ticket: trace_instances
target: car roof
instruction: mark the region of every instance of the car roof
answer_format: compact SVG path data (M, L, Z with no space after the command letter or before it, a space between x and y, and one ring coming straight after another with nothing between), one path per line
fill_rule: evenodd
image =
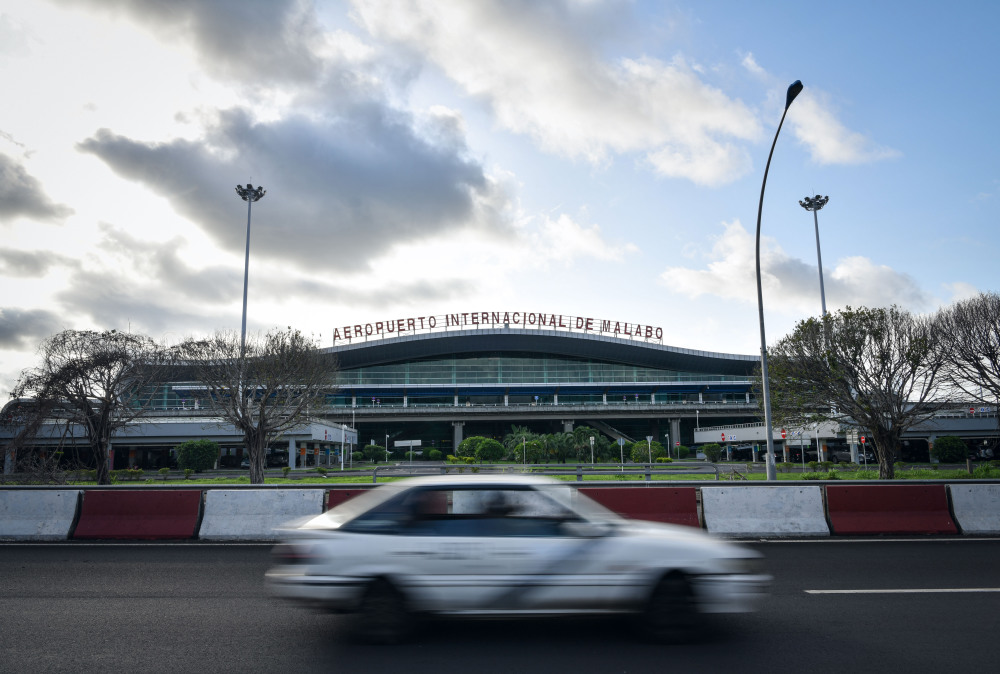
M444 475L413 477L391 483L399 487L428 486L440 486L444 485L461 486L484 485L482 484L499 485L524 486L562 484L562 482L552 478L535 475L505 474L491 474L483 475Z

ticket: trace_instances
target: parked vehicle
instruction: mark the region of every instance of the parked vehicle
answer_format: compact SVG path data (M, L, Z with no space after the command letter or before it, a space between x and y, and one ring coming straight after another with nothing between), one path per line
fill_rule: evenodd
M381 486L318 516L283 530L285 541L274 548L272 566L265 578L274 595L325 609L359 614L354 623L360 635L378 641L394 641L405 635L414 618L428 613L497 618L627 612L641 616L641 629L659 641L682 641L694 635L700 613L750 611L763 595L770 578L762 573L760 554L692 528L626 520L599 505L570 486L546 477L509 476L443 476L406 480Z

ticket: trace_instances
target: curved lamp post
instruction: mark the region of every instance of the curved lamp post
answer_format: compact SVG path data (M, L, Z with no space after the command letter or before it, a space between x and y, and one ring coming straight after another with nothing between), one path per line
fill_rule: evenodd
M827 315L821 254L817 212L825 206L829 200L829 196L822 196L817 194L815 197L806 197L798 202L805 210L813 212L816 238L819 276L821 296L822 317Z
M801 81L797 80L788 87L785 107L772 144L765 169L760 195L757 218L755 258L756 268L756 278L761 344L761 358L762 384L765 419L765 427L767 446L766 475L768 481L777 480L775 461L773 434L771 426L771 414L766 342L762 295L762 289L760 265L760 240L762 205L768 172L776 143L788 109L794 100L803 88Z
M266 194L266 190L259 186L255 189L253 185L248 183L245 187L238 185L235 187L237 193L242 199L248 203L248 211L246 241L245 266L243 297L243 304L241 334L241 342L240 357L242 362L245 352L246 323L247 313L247 296L251 217L251 211L252 203L258 201Z

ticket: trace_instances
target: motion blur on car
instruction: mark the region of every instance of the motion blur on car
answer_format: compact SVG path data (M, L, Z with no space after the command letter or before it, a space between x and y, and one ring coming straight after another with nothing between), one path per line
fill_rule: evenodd
M440 477L409 479L381 486L320 515L283 530L284 541L273 549L273 566L265 576L273 595L332 611L357 613L352 622L357 635L375 642L394 642L407 636L418 617L430 614L496 618L631 613L646 636L662 642L688 641L698 633L701 614L750 611L763 596L770 578L762 573L760 554L692 528L623 519L562 482L539 477L492 476Z

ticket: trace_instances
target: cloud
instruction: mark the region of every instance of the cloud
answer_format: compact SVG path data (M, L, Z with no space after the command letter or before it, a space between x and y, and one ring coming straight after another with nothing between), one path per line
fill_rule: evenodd
M822 92L804 90L796 100L794 106L794 114L789 113L789 119L793 127L796 138L808 148L812 159L821 164L856 164L865 163L898 157L900 153L893 149L878 145L869 138L859 133L851 131L835 118L828 96Z
M9 277L36 278L44 277L53 266L65 266L71 268L79 267L79 261L64 256L55 254L50 251L25 251L9 249L0 249L0 274Z
M163 2L159 0L60 0L63 5L79 5L115 14L125 14L167 40L192 43L200 57L201 66L218 77L236 79L251 83L290 81L301 83L315 80L321 71L321 64L316 52L323 47L324 38L311 3L300 0L174 0Z
M253 122L247 110L227 110L208 126L203 139L195 141L180 139L162 143L140 142L103 129L81 143L78 148L103 160L118 174L168 198L175 209L201 226L227 251L242 252L246 232L237 225L240 209L233 178L251 175L267 188L267 196L253 207L252 254L306 265L367 266L393 246L468 227L492 235L509 232L505 214L509 198L475 161L466 157L464 143L452 136L449 144L435 145L424 138L411 115L370 102L350 106L326 117L293 116L274 122Z
M432 62L470 95L488 103L502 128L532 137L545 151L602 164L614 153L643 153L649 165L662 175L688 179L700 185L718 185L733 181L751 168L746 150L732 141L754 141L762 130L751 109L700 80L696 69L679 57L669 62L647 57L611 61L603 59L595 49L623 23L617 16L628 14L627 4L613 1L588 2L508 3L485 0L467 3L386 2L382 0L355 0L356 13L363 26L377 38L400 45Z
M717 237L707 258L712 260L704 270L670 266L661 275L661 280L675 293L692 298L705 295L756 303L755 238L738 220L724 225L724 232ZM824 282L828 311L847 306L887 306L896 304L915 311L924 311L936 305L935 300L923 291L912 277L884 265L877 265L867 258L856 256L839 260L834 267L824 269ZM780 311L817 316L820 312L818 272L816 267L788 256L771 238L763 237L761 241L761 278L765 295L772 298L780 297ZM774 300L768 303L774 309Z
M564 213L555 218L543 218L537 231L526 236L524 242L534 257L564 263L568 263L579 258L588 258L601 261L621 262L627 254L639 250L634 244L612 245L602 235L601 228L597 225L586 227L578 223Z
M8 308L0 309L0 346L6 349L23 350L35 348L41 340L57 332L60 328L62 318L56 313L40 309Z
M64 205L54 203L45 193L40 182L33 176L29 174L22 164L8 156L0 152L0 222L11 222L20 217L30 218L46 222L59 222L73 213L72 209Z

